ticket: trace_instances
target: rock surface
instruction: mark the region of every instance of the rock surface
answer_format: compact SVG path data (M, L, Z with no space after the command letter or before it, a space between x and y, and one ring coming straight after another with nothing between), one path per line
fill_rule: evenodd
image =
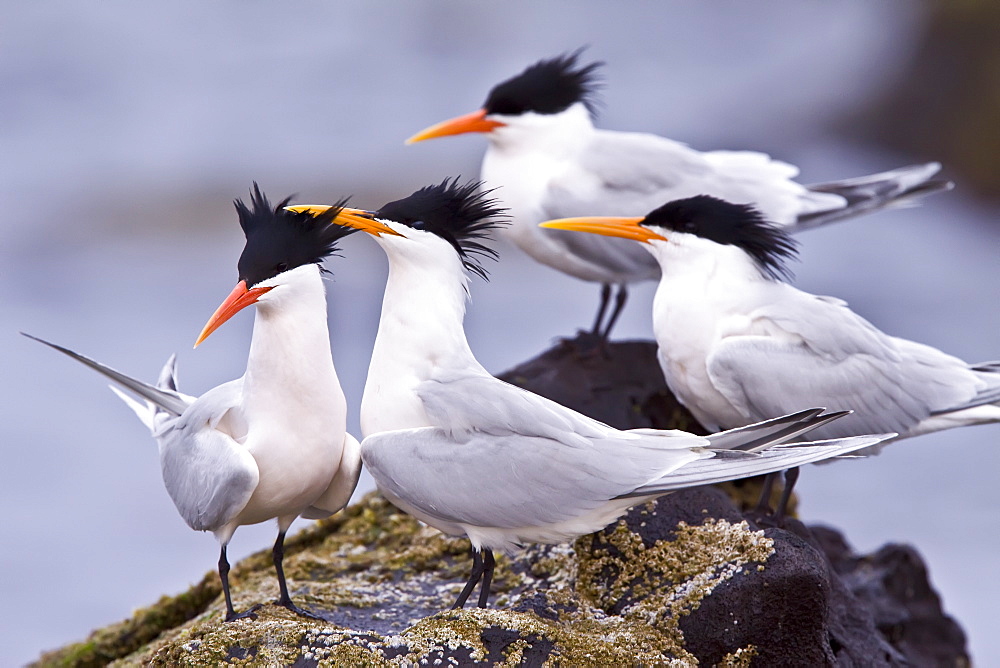
M287 542L286 571L296 602L321 616L323 621L302 619L277 606L264 605L256 619L225 623L217 575L213 571L188 592L161 601L124 622L96 631L88 640L42 656L38 665L83 666L105 665L212 666L221 664L298 666L383 665L512 665L927 666L968 666L964 635L958 625L944 614L917 553L909 547L889 545L870 556L853 556L844 538L830 528L808 529L793 519L782 530L757 523L718 488L700 488L681 492L633 509L620 522L571 546L533 546L514 559L499 557L491 609L447 611L466 578L470 564L467 541L448 538L402 514L376 494L295 535ZM533 362L507 373L507 379L537 389L547 383L564 393L542 391L568 404L595 394L608 413L591 412L622 427L666 426L660 419L685 419L659 379L653 343L629 342L602 349L581 342L564 342ZM268 549L239 563L231 573L237 609L278 597ZM624 382L599 380L609 377L613 366Z

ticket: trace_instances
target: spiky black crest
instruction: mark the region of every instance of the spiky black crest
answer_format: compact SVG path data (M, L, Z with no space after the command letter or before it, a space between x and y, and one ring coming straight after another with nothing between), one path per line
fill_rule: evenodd
M507 224L506 209L499 206L497 200L488 197L491 191L483 191L481 182L473 181L460 185L458 176L436 185L427 186L402 199L391 202L380 208L376 215L379 219L395 221L415 229L428 231L449 242L459 254L464 267L488 281L488 273L481 263L481 258L498 259L498 253L478 240L489 240L491 231Z
M234 201L241 227L246 237L246 244L238 263L239 278L249 287L296 267L311 263L319 264L326 257L336 252L336 242L357 230L334 222L346 200L338 203L322 214L314 216L309 213L297 213L284 210L291 198L286 198L273 207L255 182L251 191L251 210L240 198Z
M578 67L576 62L584 49L580 49L572 53L541 61L528 67L521 73L497 85L490 91L484 107L489 114L517 115L528 112L547 114L559 113L577 102L582 102L592 116L596 116L596 93L601 84L595 72L605 63L595 62Z
M752 258L763 273L775 280L789 279L791 274L784 261L797 255L796 243L782 228L764 219L758 210L751 205L734 204L711 196L701 195L670 202L650 213L644 220L644 224L696 235L718 243L738 246Z

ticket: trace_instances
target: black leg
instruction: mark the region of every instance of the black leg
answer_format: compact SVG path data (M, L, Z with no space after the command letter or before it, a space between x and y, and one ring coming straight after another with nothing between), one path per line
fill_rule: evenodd
M472 553L473 565L469 580L453 606L452 609L456 609L463 608L469 597L477 584L483 576L484 563L479 551L472 547ZM492 553L490 557L492 561Z
M495 567L495 559L492 550L483 548L484 567L478 607L483 608L487 607L488 600L490 593L491 585Z
M600 335L603 340L608 340L612 329L621 313L627 300L627 284L619 284L615 297L615 305L602 335Z
M770 473L765 475L758 503L754 512L761 514L770 514L771 510L770 505L770 501L775 479L778 473Z
M285 532L281 531L278 535L272 551L274 565L276 570L280 593L279 599L275 603L286 608L294 613L304 617L315 619L322 619L318 615L303 609L293 603L289 594L283 568L284 546Z
M601 294L599 308L591 332L596 336L600 336L601 326L611 295L611 288L610 284L604 283L601 288Z
M254 613L260 606L259 604L254 606L242 613L236 613L232 603L228 576L230 569L230 565L227 559L227 553L226 546L222 546L220 556L218 567L227 609L225 620L228 622L243 618L257 619Z
M776 523L780 526L784 521L792 492L799 475L799 467L789 469L784 472L784 487L774 516Z

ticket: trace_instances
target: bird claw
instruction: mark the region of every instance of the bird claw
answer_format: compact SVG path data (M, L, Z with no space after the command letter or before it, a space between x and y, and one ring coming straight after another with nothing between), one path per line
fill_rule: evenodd
M279 599L274 602L274 604L285 608L297 615L307 618L316 620L325 621L322 617L317 614L304 609L294 604L291 600L283 601Z
M230 622L241 619L247 619L256 620L257 618L256 611L262 607L262 604L256 604L242 613L236 613L233 611L227 612L225 619L226 622Z

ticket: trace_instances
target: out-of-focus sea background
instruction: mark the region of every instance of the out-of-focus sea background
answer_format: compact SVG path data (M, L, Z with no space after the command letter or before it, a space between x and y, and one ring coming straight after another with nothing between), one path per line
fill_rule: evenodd
M899 78L923 76L911 66L932 12L929 3L855 0L833 3L633 2L264 2L84 3L54 0L43 3L7 3L0 35L0 349L0 516L0 665L21 664L196 581L217 562L216 541L186 528L162 487L155 445L143 427L92 372L18 335L20 329L59 342L141 378L153 379L170 352L179 352L182 389L194 395L243 373L253 316L242 313L193 352L193 338L234 284L242 238L230 204L256 180L275 199L297 192L297 201L327 202L352 193L354 205L371 208L451 175L476 176L486 141L475 135L404 146L403 139L429 124L478 108L490 87L538 59L589 45L585 57L606 61L601 127L655 132L704 148L745 148L765 151L801 166L804 183L854 176L939 157L897 141L892 152L853 127ZM996 632L1000 538L1000 426L938 433L896 444L880 457L806 469L799 486L803 519L838 526L860 552L891 542L913 543L928 562L932 582L966 632L977 665L1000 665L1000 636ZM916 208L887 212L804 234L796 284L807 290L841 297L880 327L976 362L1000 357L1000 210L963 187L960 171L945 167L959 187ZM469 340L485 367L500 373L591 321L598 290L533 263L511 247L498 243L502 256L489 283L475 280L467 322ZM332 346L357 433L357 413L379 312L386 261L375 245L358 234L328 266ZM650 338L651 283L635 289L616 333L619 338ZM238 530L230 551L236 558L271 545L275 528L269 523ZM909 122L897 107L881 127Z

